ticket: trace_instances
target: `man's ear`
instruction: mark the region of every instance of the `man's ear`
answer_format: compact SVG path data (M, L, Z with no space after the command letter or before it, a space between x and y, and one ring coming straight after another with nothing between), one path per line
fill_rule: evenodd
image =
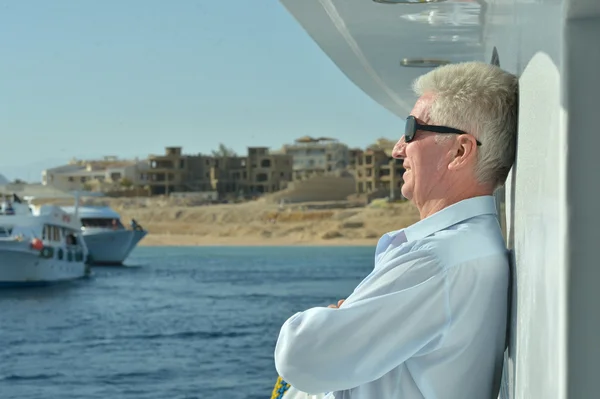
M477 152L477 144L476 139L472 136L467 134L463 134L458 136L452 148L452 159L448 166L448 170L457 170L471 163L476 156Z

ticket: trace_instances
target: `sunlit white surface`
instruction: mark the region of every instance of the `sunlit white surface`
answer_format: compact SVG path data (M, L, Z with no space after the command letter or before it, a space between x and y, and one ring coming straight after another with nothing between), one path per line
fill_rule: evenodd
M596 370L600 369L600 314L597 310L600 275L597 258L597 227L600 223L597 201L600 193L600 182L593 173L600 168L600 137L597 133L597 100L600 87L597 70L600 63L600 0L499 0L453 1L431 4L382 4L367 0L281 0L321 48L355 84L376 101L400 117L407 115L416 99L410 90L412 80L429 69L400 67L403 58L435 58L455 62L471 60L490 62L494 48L498 53L501 67L521 77L521 100L518 160L507 186L506 218L509 227L508 244L514 255L511 323L502 398L598 398Z

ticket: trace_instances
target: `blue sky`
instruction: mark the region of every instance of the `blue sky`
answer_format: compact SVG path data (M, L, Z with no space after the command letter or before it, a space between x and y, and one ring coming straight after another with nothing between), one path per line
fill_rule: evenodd
M277 148L303 135L336 137L352 146L364 147L380 137L396 138L404 122L378 105L352 84L322 52L281 4L274 0L181 0L170 2L162 0L112 0L94 1L72 0L0 0L0 173L12 179L18 177L38 182L43 168L62 163L71 158L96 158L106 155L144 158L151 153L162 153L164 146L183 146L186 153L208 153L222 142L242 154L248 146L262 145Z

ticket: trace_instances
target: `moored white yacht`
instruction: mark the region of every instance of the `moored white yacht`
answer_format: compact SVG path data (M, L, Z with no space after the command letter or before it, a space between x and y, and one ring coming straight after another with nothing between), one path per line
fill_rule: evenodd
M139 242L148 233L133 219L129 229L124 226L121 222L119 213L106 206L79 206L76 213L75 207L61 207L66 212L81 219L82 229L82 234L89 252L89 263L96 265L121 265Z
M86 265L87 249L81 235L81 226L78 220L74 219L57 206L47 205L41 207L37 215L32 214L29 206L21 201L16 195L9 198L5 198L0 208L0 286L6 287L31 286L44 285L81 278L90 274L90 268Z

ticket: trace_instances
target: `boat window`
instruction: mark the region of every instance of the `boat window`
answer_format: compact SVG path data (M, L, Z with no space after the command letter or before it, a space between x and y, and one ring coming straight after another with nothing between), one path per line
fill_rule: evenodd
M70 229L63 228L62 230L62 234L65 238L65 242L67 246L78 246L80 245L76 232Z
M0 226L0 237L7 237L11 235L12 233L12 227L10 226Z
M45 240L57 242L60 242L61 238L60 228L58 226L46 225L45 225L43 230L42 239Z
M4 202L0 207L0 215L15 215L15 211L12 205L12 203L8 202Z
M83 227L92 228L104 228L123 229L124 227L120 220L116 218L82 218L81 221Z

